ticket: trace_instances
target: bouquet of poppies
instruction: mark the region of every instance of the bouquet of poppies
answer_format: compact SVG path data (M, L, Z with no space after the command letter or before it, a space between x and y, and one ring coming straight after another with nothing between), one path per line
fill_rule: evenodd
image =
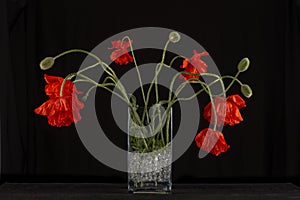
M61 77L45 74L44 78L46 82L45 92L49 99L33 111L38 115L47 116L49 125L59 127L68 126L81 120L80 110L84 108L84 103L87 99L91 90L98 87L106 90L115 95L126 103L130 109L133 120L138 126L142 126L150 122L150 118L147 108L151 91L154 90L156 95L156 104L163 105L167 105L167 112L177 101L187 101L198 96L199 94L204 93L209 96L210 101L204 108L203 114L205 119L214 126L210 128L205 128L196 134L195 141L196 145L201 149L216 156L230 148L225 139L220 129L224 125L234 126L244 120L239 110L245 107L246 103L239 94L232 94L224 98L234 83L238 83L241 88L241 93L248 98L252 96L252 91L249 85L242 83L237 77L249 68L249 59L245 58L240 61L237 66L237 72L235 76L220 76L207 72L208 67L207 63L203 61L203 57L209 56L208 52L197 52L197 50L193 50L193 55L189 58L181 56L176 56L169 64L165 62L165 56L169 43L177 43L180 39L179 33L175 32L171 32L165 46L160 63L155 67L155 75L147 91L144 90L141 77L133 49L133 40L127 36L119 40L111 42L112 46L108 50L112 51L110 57L113 62L118 65L126 65L130 63L134 64L136 69L141 88L144 109L141 115L137 113L138 107L135 96L128 93L111 66L104 62L96 55L88 51L80 49L73 49L62 53L54 57L47 57L41 61L40 66L41 70L46 70L52 67L58 58L71 53L77 52L85 54L92 57L96 60L95 64L86 67L76 72L72 72L65 77ZM182 84L177 88L175 94L170 90L168 99L159 99L157 81L160 72L163 67L171 68L174 64L176 59L181 59L180 69L184 69L175 75L169 87L173 87L175 80L182 79ZM133 140L133 147L139 151L146 148L150 151L157 149L168 144L170 140L163 137L162 130L162 123L155 127L151 131L161 133L160 136L155 136L148 138L142 137ZM83 73L88 70L99 66L105 71L106 77L100 84ZM184 88L186 84L197 84L202 87L193 95L185 98L177 98L177 96ZM223 79L231 79L231 81L222 94L212 94L211 88L214 84L219 83L224 84ZM86 82L92 86L85 92L77 90L75 83ZM212 77L216 79L208 84L201 78L205 76ZM167 124L169 119L167 115L158 117L164 118ZM80 78L80 81L74 81L75 77ZM119 90L112 90L116 87ZM143 136L143 129L141 133Z

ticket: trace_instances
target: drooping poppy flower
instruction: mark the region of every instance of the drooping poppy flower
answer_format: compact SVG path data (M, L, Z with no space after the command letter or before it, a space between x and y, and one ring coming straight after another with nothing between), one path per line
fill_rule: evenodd
M77 94L82 93L78 91L75 86L74 83L68 80L65 85L63 89L63 94L60 98L60 88L64 78L53 76L44 75L44 77L47 83L45 90L46 93L50 98L40 106L34 110L35 113L43 116L47 116L49 125L60 127L63 126L68 126L73 123L77 123L81 118L79 111L84 107L84 104L78 99Z
M43 116L47 116L48 120L48 122L50 125L59 127L64 126L69 126L73 123L77 123L81 118L79 111L84 107L84 104L78 100L78 99L75 95L74 102L72 102L72 96L66 96L64 97L58 97L52 98L45 102L39 107L34 110L35 113Z
M217 125L219 126L223 124L223 125L227 125L234 126L235 124L239 124L243 119L242 117L239 109L246 107L245 101L237 94L233 94L235 95L228 96L225 102L222 97L217 97L214 99L215 109L216 107L217 121ZM204 114L203 114L205 119L212 123L215 123L211 102L205 106L204 110Z
M113 51L110 56L110 59L116 63L116 64L125 65L131 62L133 62L133 58L128 52L127 48L131 47L130 46L130 43L132 44L133 41L131 40L130 42L128 41L123 41L123 45L122 43L121 45L122 41L120 40L115 40L117 41L112 41L112 47L108 49L117 49Z
M206 63L202 60L200 59L204 56L208 56L209 55L208 52L203 52L199 53L195 50L193 51L194 55L190 58L186 58L183 62L183 64L179 67L185 69L184 72L188 72L194 74L200 74L206 72L208 67ZM198 79L201 77L199 76L188 74L183 74L180 76L186 80L192 79L193 78Z
M212 154L217 156L222 153L228 151L226 150L230 148L230 145L227 144L223 135L220 131L214 130L210 128L206 128L199 132L195 138L195 142L198 148Z

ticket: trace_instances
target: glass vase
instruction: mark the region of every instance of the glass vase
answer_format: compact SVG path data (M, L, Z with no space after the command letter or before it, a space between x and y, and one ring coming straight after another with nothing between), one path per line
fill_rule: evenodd
M173 123L172 110L173 109L155 105L150 108L139 107L141 108L128 108L128 160L127 158L128 166L128 191L132 193L167 193L171 192L172 184L172 145L171 141L173 136L172 129Z

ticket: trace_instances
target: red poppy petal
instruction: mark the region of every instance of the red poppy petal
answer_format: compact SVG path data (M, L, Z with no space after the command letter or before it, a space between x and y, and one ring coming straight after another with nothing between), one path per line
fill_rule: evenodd
M227 144L224 137L222 133L216 130L215 132L214 130L209 128L206 128L201 131L200 131L195 138L196 145L201 149L209 153L213 154L217 156L223 152L226 152L228 148L230 148L229 144L228 146Z
M183 62L183 64L179 67L182 68L183 68L183 69L187 67L190 63L189 63L188 59L184 59Z
M53 98L44 103L39 107L34 110L35 113L40 115L47 116L48 120L48 122L50 125L59 127L64 126L69 126L70 124L78 122L81 118L80 113L79 111L84 107L83 103L79 101L78 97L75 95L74 97L70 96L65 96L61 97Z
M243 122L243 119L240 112L238 107L232 103L228 102L228 105L226 119L226 124L230 124L228 125L232 126L241 122L242 120Z
M44 78L47 83L57 82L58 81L63 81L63 78L61 77L56 76L52 76L45 74L44 73Z
M112 47L108 49L119 48L120 48L121 44L121 40L117 40L110 42L112 43Z
M122 45L121 46L122 41L121 40L117 40L110 42L112 43L112 47L107 49L125 49L125 50L130 47L130 42L131 42L132 45L133 41L133 40L128 41L124 40Z
M246 107L246 103L245 102L238 94L234 94L234 95L229 96L228 95L227 100L232 102L236 104L238 107L239 108Z
M51 111L53 104L54 100L51 99L45 102L40 106L34 110L35 113L43 116L47 116Z

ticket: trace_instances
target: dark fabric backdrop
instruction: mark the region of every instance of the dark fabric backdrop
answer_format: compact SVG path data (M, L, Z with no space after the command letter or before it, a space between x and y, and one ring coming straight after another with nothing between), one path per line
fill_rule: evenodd
M300 139L299 120L300 109L298 101L299 72L300 0L234 1L161 1L119 2L55 0L50 1L24 0L1 0L0 4L1 84L1 158L2 180L76 181L121 182L126 181L126 174L118 172L105 166L94 159L83 146L74 127L58 128L48 126L46 118L34 115L33 110L45 100L43 74L38 65L43 58L73 48L92 49L99 43L108 37L128 29L147 26L155 26L173 29L189 35L201 44L209 53L219 67L221 74L234 74L237 62L246 55L251 61L251 68L245 73L241 75L241 79L249 83L254 91L254 96L247 101L247 107L241 111L246 121L234 127L225 127L227 142L231 145L231 149L218 157L210 156L200 160L196 157L198 151L194 143L189 149L174 165L173 178L175 182L186 182L246 180L295 180L300 177ZM64 57L48 74L64 76L78 68L84 56L77 54ZM119 141L125 138L124 134L120 133ZM102 104L109 102L104 95ZM111 132L119 130L111 126Z

